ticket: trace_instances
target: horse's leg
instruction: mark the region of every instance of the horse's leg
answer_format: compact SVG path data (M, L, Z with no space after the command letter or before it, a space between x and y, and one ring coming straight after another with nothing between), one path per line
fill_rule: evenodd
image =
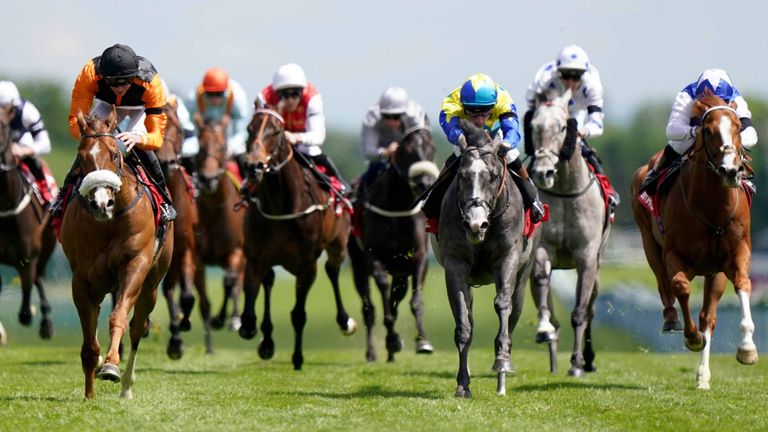
M101 361L99 353L100 347L97 337L97 330L98 318L101 307L98 301L94 301L87 292L88 286L76 272L72 278L72 296L79 316L83 338L80 354L82 368L85 379L85 399L94 399L94 386L95 372Z
M558 339L557 328L552 324L551 319L552 313L550 308L551 304L550 284L551 266L551 261L545 248L539 248L535 251L533 268L531 274L531 291L534 302L538 311L538 322L536 332L536 343L551 343Z
M128 400L132 399L132 388L136 381L135 370L136 360L139 344L143 336L148 329L149 321L149 316L154 308L157 297L157 290L154 281L150 280L144 283L142 287L135 304L134 314L131 320L130 325L131 352L122 379L121 397Z
M647 260L657 280L657 287L663 307L663 318L664 320L662 329L663 333L680 332L683 330L682 325L678 318L678 314L675 308L675 293L671 285L671 279L667 271L667 268L662 255L662 248L653 237L651 226L644 226L640 229L644 252Z
M595 355L592 342L591 329L591 324L594 317L594 304L599 292L599 278L596 278L592 294L587 311L587 325L585 330L584 343L584 355L585 363L584 368L585 372L596 372L597 369L594 363Z
M354 239L348 243L348 248L355 287L361 299L362 307L362 312L366 329L366 360L373 363L376 359L376 355L373 339L373 329L375 321L375 309L371 300L369 278L370 267L366 256L357 245L357 241Z
M443 263L448 297L455 323L454 339L459 355L459 367L456 378L457 384L456 397L471 397L471 392L469 388L470 380L470 375L468 363L468 355L472 340L473 327L472 306L472 292L466 281L468 271L465 264L457 261L451 257L445 257Z
M340 268L346 256L346 242L342 242L340 238L330 243L326 249L328 259L325 264L325 271L332 285L333 289L337 312L336 321L343 335L348 336L355 333L357 326L355 320L350 317L345 310L341 296L339 285L339 278Z
M317 271L317 265L315 261L310 262L299 266L304 272L298 274L296 278L296 298L295 305L291 312L291 321L294 329L295 335L294 351L292 357L292 362L295 370L301 370L304 361L302 349L303 341L303 330L306 323L306 299L309 291L316 277Z
M417 332L416 339L416 354L431 354L434 350L433 346L427 338L424 326L423 313L424 315L423 294L424 283L428 267L428 260L425 253L420 261L415 273L411 275L412 285L412 295L410 303L411 311L415 318Z
M403 344L399 335L394 332L392 314L392 286L390 283L389 276L382 262L378 260L372 260L371 274L381 295L382 301L382 310L383 320L387 333L385 339L385 346L388 352L388 357L387 361L394 361L393 354L401 350Z
M510 327L510 318L512 314L512 300L511 296L512 286L512 276L518 276L514 270L517 266L515 260L509 260L499 264L500 270L497 270L494 276L496 288L496 294L494 298L494 306L499 322L499 328L495 340L495 359L492 368L497 374L497 394L501 396L506 394L505 382L506 373L514 373L510 357L511 346Z
M196 261L192 251L189 249L182 260L180 285L182 292L191 291L193 285L198 295L200 312L203 324L203 328L204 342L207 354L213 354L211 315L211 308L210 301L208 297L205 282L205 276L204 263ZM190 309L184 314L189 315L194 304L194 296L191 304L187 304ZM182 301L182 308L186 305Z
M258 263L253 259L247 257L244 273L244 281L243 286L244 294L244 301L243 312L241 316L241 326L237 333L243 338L249 340L254 338L257 333L256 323L255 304L259 289L262 277L257 274L257 270Z
M684 270L684 265L680 257L674 252L668 252L666 260L668 274L672 276L672 286L681 309L683 316L684 335L685 339L685 345L689 350L698 352L704 348L705 341L702 334L697 328L694 322L689 303L690 293L690 280L689 276Z
M183 356L183 342L180 335L180 317L182 313L175 299L175 287L178 281L176 268L173 268L166 276L163 280L162 285L162 291L167 304L169 315L169 329L171 334L166 351L169 358L176 360Z
M195 271L195 267L194 258L190 250L186 250L182 257L179 265L177 271L176 279L180 287L180 299L181 317L179 325L181 331L191 331L191 315L195 303L195 299L192 288Z
M112 304L111 310L114 310L118 300L116 291L114 291L110 293ZM118 347L118 352L121 357L123 354L123 346L122 341L120 341Z
M241 324L241 320L238 305L238 299L242 291L242 286L244 277L243 273L245 265L245 256L242 248L237 248L229 255L229 264L225 284L231 284L230 292L229 296L232 303L232 307L230 315L229 326L230 331L237 331Z
M8 339L6 331L4 327L0 321L0 346L4 346L8 343ZM2 277L0 274L0 294L2 291Z
M236 281L236 273L228 266L225 270L225 274L223 280L223 288L224 290L223 303L218 313L213 317L211 322L213 328L218 330L223 328L226 322L226 315L233 288ZM231 254L228 260L231 258Z
M262 322L260 327L263 336L258 348L259 357L265 360L271 359L274 355L275 349L275 344L272 336L274 328L271 317L271 295L275 280L275 273L272 268L268 268L267 272L262 281L263 289L264 287L264 310Z
M701 330L703 330L704 344L704 348L702 352L701 362L696 372L697 389L706 390L710 389L710 382L711 374L709 362L712 336L716 322L717 305L725 289L726 281L726 276L722 273L718 273L712 276L706 276L704 284L704 299L701 312L699 316L699 325Z
M51 308L45 292L45 277L47 264L55 248L56 242L55 236L51 227L43 227L41 252L38 255L36 268L35 285L37 289L40 300L40 307L42 316L39 334L42 339L49 339L53 337L54 333L53 323L51 317Z
M751 316L750 302L749 301L751 294L751 282L749 278L749 272L751 256L751 252L746 243L742 243L736 254L734 261L736 267L736 271L731 279L740 302L742 318L740 322L740 329L742 340L737 349L736 357L739 362L746 365L750 365L755 364L758 360L758 353L753 340L753 334L755 326Z
M408 290L408 274L399 274L392 277L391 290L388 307L385 309L384 323L387 330L386 345L388 352L388 362L394 362L394 354L401 351L403 346L402 339L395 329L395 325L398 317L398 309Z
M585 362L584 354L585 338L585 332L589 322L589 308L593 301L594 289L596 285L598 265L596 255L587 253L579 253L576 262L577 274L576 298L574 310L571 315L571 323L574 330L574 344L571 359L571 367L568 372L568 376L578 377L582 377L585 372L584 368Z
M21 263L17 268L19 275L21 284L22 296L22 302L18 317L20 323L25 326L30 326L34 315L35 311L31 303L32 286L34 281L34 277L35 265L30 265L30 261L25 263Z

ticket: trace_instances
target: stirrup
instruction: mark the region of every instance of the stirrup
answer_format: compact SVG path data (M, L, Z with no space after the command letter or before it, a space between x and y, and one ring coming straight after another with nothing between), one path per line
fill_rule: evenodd
M177 216L175 209L171 204L167 202L163 202L160 206L161 220L165 222L169 222L175 220Z
M535 224L539 222L544 218L545 214L544 208L542 203L538 199L533 202L530 208L531 211L530 216L531 222Z

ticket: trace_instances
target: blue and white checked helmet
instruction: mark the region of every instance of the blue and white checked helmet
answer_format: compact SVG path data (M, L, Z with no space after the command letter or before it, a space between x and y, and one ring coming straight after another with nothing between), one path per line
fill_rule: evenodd
M698 79L695 91L695 97L699 97L703 93L706 88L708 88L717 96L726 102L730 103L738 94L732 83L731 79L727 72L721 69L716 69L714 68L705 70Z

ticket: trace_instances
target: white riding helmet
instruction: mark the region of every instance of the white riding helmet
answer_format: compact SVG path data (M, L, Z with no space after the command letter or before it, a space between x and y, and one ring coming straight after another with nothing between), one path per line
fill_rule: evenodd
M386 89L381 96L379 102L379 106L381 114L404 114L407 110L409 98L406 90L400 87L393 86Z
M585 70L588 68L589 60L587 54L581 47L574 45L570 45L563 48L557 56L557 69L566 69Z
M290 63L280 66L273 76L273 89L276 91L286 88L299 87L304 88L307 84L306 76L302 68L298 65L294 63Z
M10 104L17 105L21 102L19 91L13 82L9 81L0 81L0 105L6 105Z

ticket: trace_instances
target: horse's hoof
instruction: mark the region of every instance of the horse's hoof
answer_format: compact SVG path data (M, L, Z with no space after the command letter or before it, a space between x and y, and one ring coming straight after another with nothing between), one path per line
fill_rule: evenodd
M678 333L683 331L683 327L681 322L679 320L676 320L672 321L665 321L663 324L662 332L665 333Z
M516 373L515 369L510 360L496 359L491 369L496 372L511 373Z
M233 332L236 332L241 328L242 324L241 318L238 316L232 316L230 320L229 326L229 330Z
M585 372L592 373L597 372L597 367L593 364L585 364L584 369Z
M367 350L366 353L366 360L369 362L375 362L377 358L375 352L371 350Z
M304 361L302 352L295 352L292 356L292 361L294 368L294 370L299 371L302 369L303 361Z
M224 319L218 316L211 319L211 327L216 330L219 330L223 328L225 323L224 324Z
M273 341L262 340L258 347L258 354L261 359L265 360L269 360L274 356L275 350L275 346Z
M128 389L121 391L121 398L125 399L126 400L132 400L132 391L131 389Z
M582 378L585 374L585 370L581 368L575 367L571 367L568 372L568 376L576 378Z
M42 320L40 328L39 335L42 339L47 340L51 339L55 333L52 321L48 318Z
M392 354L402 351L403 343L402 338L396 333L391 333L386 336L386 349Z
M698 335L700 339L698 343L694 341L693 342L686 338L685 341L685 345L688 350L695 352L699 352L703 350L705 348L706 344L706 339L702 338L700 332Z
M546 343L548 344L554 342L558 340L558 336L557 332L540 332L536 334L535 341L538 344Z
M191 323L189 319L187 318L182 318L182 319L179 324L179 330L182 331L187 332L191 330Z
M756 348L748 349L742 349L740 346L737 350L736 358L739 363L746 365L753 365L757 363L758 359L758 353Z
M253 339L256 336L257 332L255 319L243 319L241 323L241 327L237 330L241 338L249 340Z
M20 323L24 326L30 326L32 322L33 317L35 313L34 310L34 306L30 306L30 308L26 310L23 309L19 312L18 317Z
M416 353L419 354L431 354L434 352L434 348L430 342L428 340L424 339L418 339L416 345Z
M173 360L179 360L183 355L183 340L176 338L171 338L168 343L167 352L168 357Z
M348 336L352 335L356 332L357 328L357 324L355 320L353 318L349 317L345 323L346 327L341 327L341 331L344 336Z
M462 398L471 398L472 396L471 391L467 388L465 388L461 386L459 386L456 391L455 393L455 397Z
M102 366L98 371L96 377L102 380L109 381L116 383L119 383L121 379L121 376L119 368L116 365L107 363Z

